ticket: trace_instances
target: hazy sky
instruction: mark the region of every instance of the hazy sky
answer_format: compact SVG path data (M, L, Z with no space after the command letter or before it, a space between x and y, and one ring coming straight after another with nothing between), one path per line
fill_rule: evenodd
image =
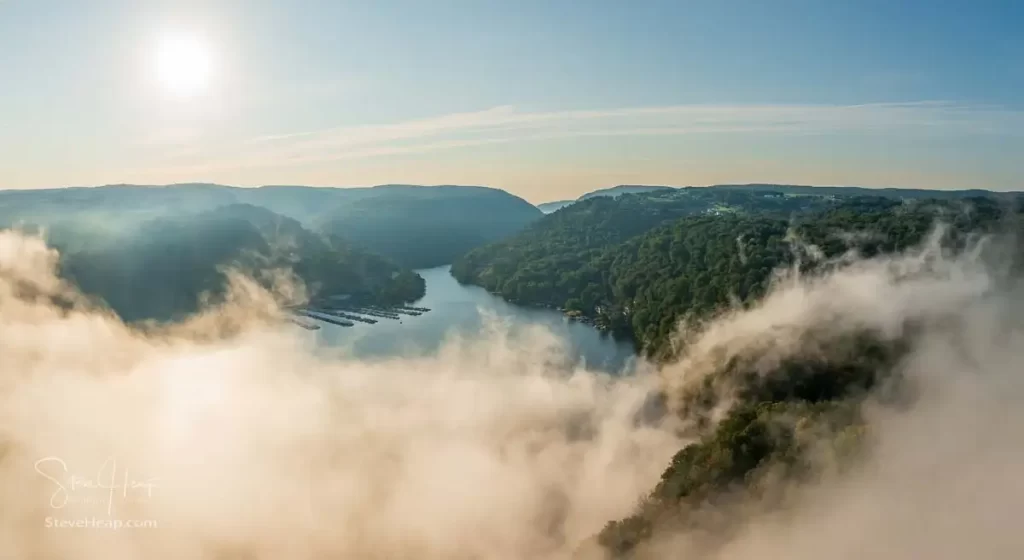
M17 188L114 183L215 182L240 185L301 184L343 186L387 183L482 184L504 188L534 202L574 197L586 191L623 183L697 185L730 182L772 182L949 188L1024 189L1024 1L793 1L345 0L214 1L0 0L0 187ZM160 81L162 47L183 39L194 51L171 48L171 78ZM176 91L191 79L195 88L187 94ZM208 65L209 72L198 77L196 64Z

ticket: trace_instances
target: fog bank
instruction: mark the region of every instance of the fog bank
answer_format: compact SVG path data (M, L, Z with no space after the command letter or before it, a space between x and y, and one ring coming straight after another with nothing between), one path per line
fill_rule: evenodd
M892 259L856 262L826 277L788 279L758 307L724 317L690 339L690 349L677 364L620 379L566 366L564 347L544 329L513 337L497 325L475 338L453 340L432 358L361 361L316 345L307 332L273 321L274 298L242 278L234 278L230 300L185 324L145 330L131 329L58 279L55 254L38 239L6 231L0 234L0 473L0 556L16 558L126 559L133 558L477 558L481 559L566 558L609 521L630 515L685 442L678 433L688 418L641 416L652 392L665 390L674 397L719 371L721 363L748 362L767 373L779 360L827 350L826 340L863 328L892 341L912 332L912 344L898 368L915 386L911 407L895 408L867 399L870 443L858 464L845 474L825 473L813 484L791 488L782 508L751 518L711 551L672 527L660 527L643 554L651 557L760 558L1019 558L1024 547L1014 528L1024 491L1019 475L1024 459L1021 362L1024 334L1018 287L976 253L948 255L933 246ZM98 519L149 523L148 527L57 527ZM723 382L720 414L730 406L729 382Z

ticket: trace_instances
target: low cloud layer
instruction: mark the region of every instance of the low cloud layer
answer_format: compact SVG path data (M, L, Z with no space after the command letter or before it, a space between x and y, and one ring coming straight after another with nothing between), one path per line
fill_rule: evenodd
M0 486L6 505L0 515L0 552L9 557L114 558L318 558L325 557L392 558L554 558L610 519L627 513L639 495L653 483L679 442L665 427L639 425L635 419L654 378L616 380L585 371L564 371L557 341L544 331L512 341L499 330L469 341L455 341L435 358L361 363L316 347L304 331L265 320L258 292L250 293L185 325L143 335L77 297L53 275L56 256L39 241L8 232L0 235L0 430L4 452L0 467ZM157 528L56 528L48 524L109 517L157 523Z
M656 421L640 414L655 389L684 390L727 348L759 347L762 357L794 347L786 334L856 325L894 334L911 322L926 326L901 368L918 386L917 399L908 410L869 405L870 453L855 470L794 489L785 509L757 517L716 550L719 558L1018 558L1024 550L1013 523L1024 496L1018 473L1024 462L1024 446L1016 435L1024 419L1017 404L1024 393L1019 367L1024 338L1015 287L971 255L952 256L926 250L893 260L862 263L822 280L798 279L781 287L762 306L721 320L699 337L684 362L625 379L567 368L559 341L543 330L512 338L497 327L476 339L453 341L434 357L364 362L316 345L306 332L268 320L269 301L254 287L185 325L144 333L129 328L76 294L53 274L57 256L38 239L7 232L0 234L0 494L0 556L20 558L475 558L486 559L567 558L610 520L625 517L655 484L682 441L673 414ZM647 551L654 558L681 557L692 551L690 536L664 527ZM59 528L54 523L107 518L156 522L148 528Z
M1013 267L1015 243L1005 238L979 239L957 254L940 247L941 229L924 246L895 257L866 260L851 259L837 271L818 277L791 276L757 308L724 317L694 337L681 362L662 371L671 394L679 395L715 375L723 410L731 404L732 379L722 378L723 364L747 363L752 371L771 372L780 361L801 355L808 360L830 360L828 342L862 331L893 343L910 341L908 350L895 367L906 398L893 402L889 393L869 396L862 407L867 421L864 455L842 470L824 469L813 483L782 484L771 492L771 503L731 503L718 514L738 519L721 539L661 525L637 555L642 558L695 557L711 559L753 559L784 557L797 559L1014 558L1024 556L1024 542L1016 530L1024 501L1024 443L1019 436L1024 414L1019 404L1024 396L1024 320L1021 315L1024 292Z

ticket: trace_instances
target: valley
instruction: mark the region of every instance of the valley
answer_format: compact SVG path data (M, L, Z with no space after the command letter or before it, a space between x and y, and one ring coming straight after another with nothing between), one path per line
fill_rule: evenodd
M1024 496L1024 184L1024 2L543 1L0 0L0 560L1018 560L1024 558L1019 522Z
M552 383L545 391L568 391L572 384L643 389L628 407L635 430L649 429L674 442L648 450L660 457L677 447L660 476L636 490L640 505L619 508L567 545L577 554L636 560L656 558L663 534L678 533L707 535L693 550L717 550L728 545L749 515L771 515L789 503L776 490L823 476L819 459L842 466L868 456L872 425L864 406L890 407L915 401L919 372L910 366L935 338L959 330L957 305L982 306L990 285L1013 292L1006 280L1020 274L1021 197L1017 193L949 192L930 197L917 192L751 185L696 188L636 187L602 190L547 213L503 206L510 198L474 187L407 187L383 189L380 202L357 190L346 209L316 213L328 193L301 190L293 197L207 188L128 187L32 196L0 193L8 219L27 232L42 230L58 251L55 270L99 307L112 311L127 329L184 328L212 316L260 309L282 328L273 338L299 341L356 369L404 363L381 378L357 378L377 392L425 367L441 377L416 381L453 391L467 383L501 401L491 382L510 388ZM549 428L571 441L590 428L557 422ZM445 377L462 368L474 373L449 388ZM480 219L494 222L486 235L459 233L480 228ZM489 378L489 370L517 364L500 377ZM732 502L756 505L756 510L734 509ZM393 227L393 235L376 236L378 227ZM915 299L921 291L937 295L932 299ZM451 265L421 267L451 258ZM157 201L179 201L169 209ZM409 394L401 402L423 402Z

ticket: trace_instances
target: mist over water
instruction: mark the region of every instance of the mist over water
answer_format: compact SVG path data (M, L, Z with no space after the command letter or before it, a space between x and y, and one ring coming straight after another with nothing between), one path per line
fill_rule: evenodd
M651 375L617 379L566 365L564 341L541 328L520 329L513 335L499 322L488 324L474 337L455 338L432 355L362 361L318 344L304 331L267 320L270 296L241 281L229 303L183 325L145 333L133 330L91 305L53 275L57 256L38 240L7 232L0 235L0 371L4 380L0 418L5 453L0 464L0 488L10 505L0 513L0 550L14 557L129 558L320 557L324 554L366 558L550 557L591 534L612 516L624 515L657 475L679 442L663 425L637 425L634 417L656 380ZM48 521L88 520L95 517L157 522L158 528L110 530L49 527Z
M358 324L354 327L337 327L321 323L321 340L330 345L343 348L345 352L356 357L370 359L400 356L424 356L434 354L453 339L476 339L484 332L498 328L506 335L513 338L539 328L548 332L564 346L564 358L573 364L611 373L630 371L635 365L635 353L631 343L615 339L584 323L569 321L560 311L522 307L511 304L479 287L459 284L449 273L450 265L417 271L426 281L425 297L411 305L432 309L419 317L402 317L401 322L384 319L373 325Z
M722 318L693 339L681 362L658 368L643 363L632 376L613 376L575 364L563 338L541 325L513 329L501 321L485 321L475 335L450 338L434 352L364 359L319 344L304 331L268 320L272 297L238 278L228 303L179 326L147 331L130 329L55 277L56 255L41 240L6 231L0 234L0 484L0 554L15 558L469 558L496 559L600 557L599 551L579 548L609 521L629 515L686 441L678 435L688 419L671 414L641 423L638 414L654 391L680 392L717 372L731 358L777 359L810 351L809 331L823 338L865 328L892 340L913 330L911 349L899 367L915 384L915 400L906 408L867 405L872 445L857 469L793 489L783 508L754 518L706 558L1020 558L1024 548L1016 527L1024 492L1019 473L1024 462L1021 361L1024 337L1018 287L971 253L952 255L931 248L886 260L856 262L824 278L797 278L783 284L758 307ZM690 535L663 526L645 553L654 558L684 557L698 550ZM54 528L47 523L97 518L156 522L155 528Z

